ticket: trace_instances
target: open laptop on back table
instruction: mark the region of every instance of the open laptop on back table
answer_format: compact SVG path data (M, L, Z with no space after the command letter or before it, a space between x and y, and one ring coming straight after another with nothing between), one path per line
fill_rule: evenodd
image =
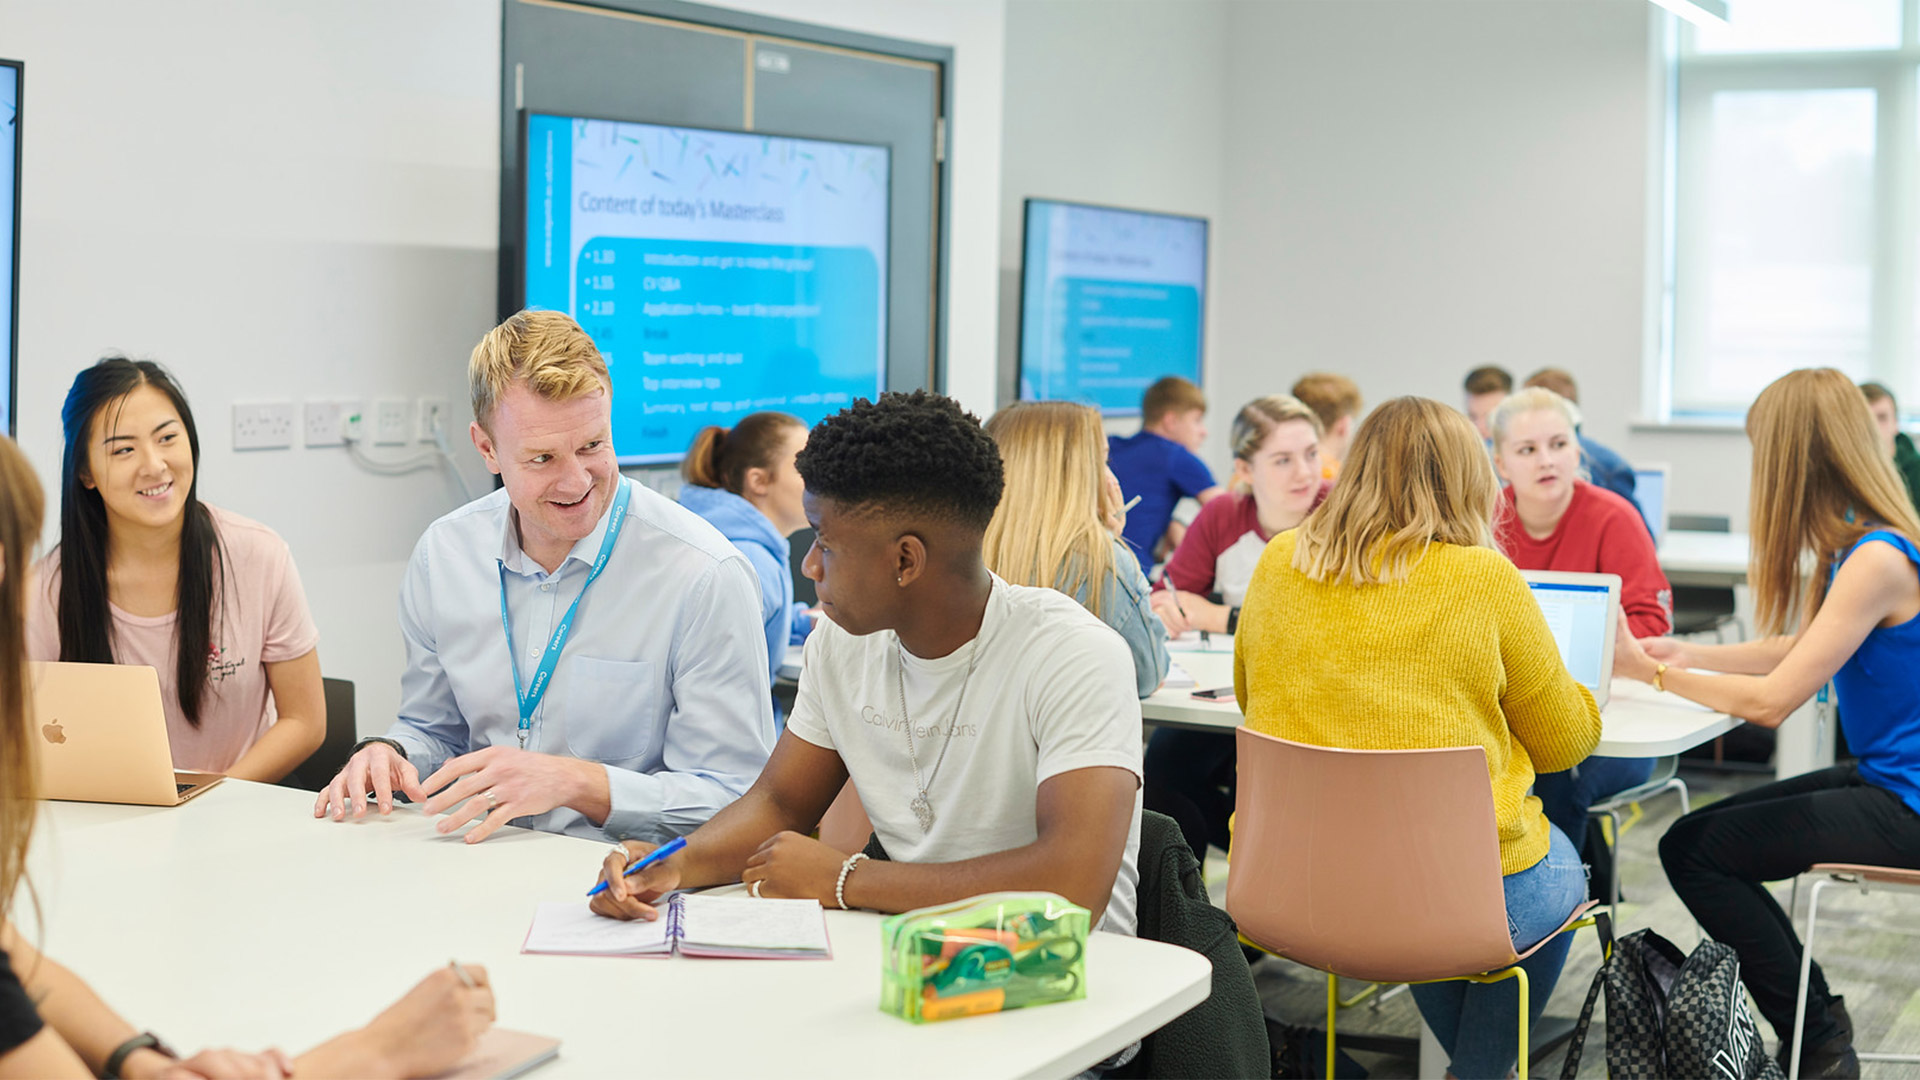
M1617 575L1536 571L1522 571L1522 575L1543 612L1569 674L1591 691L1597 704L1604 709L1609 697L1617 623L1620 616L1619 595L1622 581Z
M178 805L214 786L222 775L174 770L157 674L150 666L56 662L29 663L35 722L39 729L40 795L46 799L162 806Z

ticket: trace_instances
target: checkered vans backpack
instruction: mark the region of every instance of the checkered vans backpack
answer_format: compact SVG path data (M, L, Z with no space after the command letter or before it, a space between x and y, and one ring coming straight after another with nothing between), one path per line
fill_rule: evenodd
M1661 1080L1710 1077L1714 1080L1781 1080L1780 1067L1766 1054L1740 978L1737 958L1730 947L1707 939L1689 955L1650 930L1639 930L1612 943L1610 920L1602 913L1595 920L1608 956L1590 986L1562 1072L1562 1080L1575 1079L1597 996L1603 985L1606 991L1606 1063L1611 1077Z

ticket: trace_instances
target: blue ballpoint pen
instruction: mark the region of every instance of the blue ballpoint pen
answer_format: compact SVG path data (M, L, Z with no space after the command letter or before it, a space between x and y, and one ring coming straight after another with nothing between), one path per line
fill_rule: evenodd
M686 845L686 837L676 837L627 867L621 876L627 877L682 850ZM609 882L603 881L596 884L586 895L590 898L597 895L607 889Z

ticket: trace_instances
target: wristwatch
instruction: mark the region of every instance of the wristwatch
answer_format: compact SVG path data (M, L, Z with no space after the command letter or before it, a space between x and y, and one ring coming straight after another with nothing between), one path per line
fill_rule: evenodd
M379 743L387 745L404 760L409 760L404 747L396 741L388 738L375 736L366 738L355 744L349 753L349 758L372 743Z
M152 1032L143 1032L130 1038L115 1048L106 1060L102 1074L109 1080L118 1080L121 1076L120 1070L129 1056L136 1051L142 1049L150 1049L171 1059L178 1060L178 1055L163 1043Z
M1240 606L1234 606L1229 608L1226 625L1226 633L1232 635L1236 633L1241 611Z
M1665 692L1664 681L1664 676L1670 666L1665 663L1659 663L1655 670L1651 683L1657 692Z

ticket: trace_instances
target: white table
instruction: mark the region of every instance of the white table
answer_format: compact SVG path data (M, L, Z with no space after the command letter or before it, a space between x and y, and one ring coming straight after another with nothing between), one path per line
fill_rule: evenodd
M1073 1074L1166 1023L1207 997L1212 968L1199 954L1164 944L1096 932L1088 948L1089 997L1082 1001L918 1027L880 1012L879 916L829 911L832 961L655 960L522 955L519 951L537 902L582 897L606 848L589 841L509 828L474 847L432 832L430 820L411 808L350 825L311 819L312 794L231 780L179 808L47 803L30 866L44 916L44 949L84 977L135 1026L156 1030L176 1047L277 1045L296 1052L361 1023L449 958L486 965L495 986L500 1025L561 1038L560 1057L534 1076L730 1076L759 1073L799 1076L1056 1077ZM33 905L20 904L15 917L30 922Z
M1672 755L1708 741L1738 726L1742 722L1670 694L1661 694L1633 680L1614 679L1609 703L1602 713L1603 730L1594 754L1615 757L1658 757ZM1162 689L1142 702L1143 720L1153 725L1230 732L1245 722L1237 702L1199 701L1192 697L1193 688ZM1174 652L1174 659L1196 678L1198 688L1229 687L1233 684L1232 639L1216 635L1210 650Z
M1730 586L1745 584L1750 554L1750 537L1745 533L1669 530L1657 550L1658 562L1671 583L1687 585Z

